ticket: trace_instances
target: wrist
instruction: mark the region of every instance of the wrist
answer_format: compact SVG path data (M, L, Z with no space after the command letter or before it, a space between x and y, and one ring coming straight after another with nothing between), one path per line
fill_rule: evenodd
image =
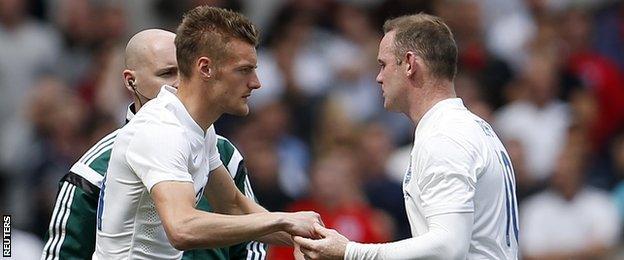
M357 255L357 249L358 243L350 241L346 244L345 248L344 255L343 259L345 260L352 259L356 259Z
M267 213L273 216L272 224L271 225L271 229L273 232L284 231L288 229L289 225L289 223L285 214L285 213L278 212L276 213Z

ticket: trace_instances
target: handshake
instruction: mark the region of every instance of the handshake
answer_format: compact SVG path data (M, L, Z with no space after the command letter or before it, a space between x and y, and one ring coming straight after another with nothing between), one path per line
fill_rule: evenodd
M350 241L345 237L334 230L325 228L319 213L308 211L291 213L279 213L285 214L283 220L284 230L291 235L295 249L295 259L344 259L347 243Z

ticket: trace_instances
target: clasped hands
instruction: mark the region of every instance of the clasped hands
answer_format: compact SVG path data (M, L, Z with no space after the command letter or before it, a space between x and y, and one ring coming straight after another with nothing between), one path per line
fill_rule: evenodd
M313 212L299 212L307 215L307 218L301 222L297 223L300 229L295 232L288 232L294 235L293 236L295 251L295 259L317 259L340 260L344 259L347 243L350 241L345 237L334 230L325 228L319 215ZM310 221L310 216L317 216L317 221Z

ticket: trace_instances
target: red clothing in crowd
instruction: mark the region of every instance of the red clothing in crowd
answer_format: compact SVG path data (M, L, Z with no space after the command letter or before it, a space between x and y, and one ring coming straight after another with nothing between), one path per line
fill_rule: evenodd
M571 72L581 79L585 86L589 87L595 96L598 106L597 117L591 127L591 139L592 143L596 144L596 148L601 149L607 140L624 124L624 78L618 69L617 65L610 60L594 52L588 51L583 52L578 52L570 56L568 64Z
M334 229L352 241L367 243L377 243L388 242L391 238L391 231L388 226L387 222L383 221L379 211L363 203L355 203L330 209L319 203L312 200L307 199L295 202L288 207L288 211L314 211L320 214L326 227ZM283 247L269 246L268 259L293 259L293 247Z

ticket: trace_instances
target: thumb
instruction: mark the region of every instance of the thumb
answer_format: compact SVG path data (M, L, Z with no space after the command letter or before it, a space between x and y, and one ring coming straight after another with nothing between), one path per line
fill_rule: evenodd
M294 243L298 245L302 248L308 249L313 247L314 243L315 243L314 240L298 236L294 236L293 239Z
M320 235L324 238L331 234L332 229L328 229L324 227L317 223L315 223L314 226L315 232Z

